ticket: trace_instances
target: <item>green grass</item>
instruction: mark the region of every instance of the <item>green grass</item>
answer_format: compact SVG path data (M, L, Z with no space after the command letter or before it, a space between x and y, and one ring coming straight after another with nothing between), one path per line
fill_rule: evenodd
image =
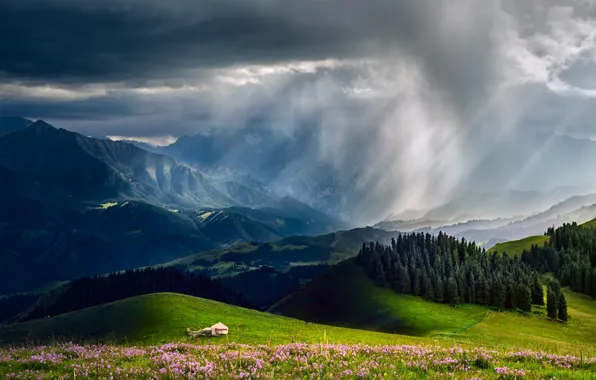
M497 244L488 250L487 252L491 253L495 252L500 253L506 252L507 254L517 256L521 254L523 250L529 250L532 245L536 245L541 246L545 243L549 241L549 236L531 236L526 238Z
M136 297L55 317L0 328L0 340L7 343L29 339L48 340L54 338L82 340L105 339L117 342L127 342L133 344L153 344L188 340L185 330L189 327L194 329L209 326L219 321L227 325L230 330L229 341L248 344L283 343L290 343L293 335L297 341L315 343L320 342L325 332L330 343L396 344L401 343L415 344L422 342L415 338L382 333L319 325L273 314L237 307L214 301L184 295L169 293L160 293ZM203 338L203 341L226 342L226 338Z
M596 302L590 297L565 290L570 320L566 323L551 321L546 316L546 308L534 307L532 315L525 315L514 312L499 312L491 311L482 322L475 325L454 337L457 342L486 346L501 345L505 342L511 342L518 346L538 350L579 354L589 352L596 354Z
M274 306L269 313L246 309L217 302L178 294L164 293L140 296L55 317L0 328L0 342L9 343L14 341L63 339L112 341L116 343L151 344L188 340L185 331L188 327L195 329L208 326L220 321L230 328L229 338L203 338L203 342L234 342L252 344L281 344L290 342L293 335L298 342L320 343L325 333L330 343L397 344L469 345L501 349L516 349L520 348L567 354L596 356L596 302L589 297L565 290L570 318L568 323L553 322L546 317L544 308L535 308L531 314L509 311L500 312L478 305L460 305L456 308L427 301L419 297L399 295L389 289L375 286L352 259L340 264L316 279L308 286ZM282 312L297 319L275 314ZM307 323L302 320L309 320L315 323Z
M395 294L392 290L375 286L352 259L339 264L331 270L315 279L311 285L289 297L272 307L271 311L295 317L304 320L311 320L322 323L411 335L415 336L438 337L449 334L473 323L482 318L486 311L485 307L470 305L461 305L456 308L427 301L419 297Z
M568 323L553 322L547 318L545 308L535 308L532 314L510 311L497 311L477 305L460 305L456 308L446 305L430 302L418 297L395 294L391 289L375 286L366 276L360 267L348 260L315 280L302 291L282 301L271 309L297 318L314 320L321 323L363 328L441 340L445 342L490 347L524 348L576 354L590 352L596 357L596 301L587 296L565 290L570 318Z
M596 219L593 219L580 225L581 227L588 228L596 228Z

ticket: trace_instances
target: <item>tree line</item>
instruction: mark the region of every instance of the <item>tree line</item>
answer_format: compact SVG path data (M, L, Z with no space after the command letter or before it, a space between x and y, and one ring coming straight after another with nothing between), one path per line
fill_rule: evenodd
M219 280L212 279L201 273L194 273L170 267L164 268L147 268L113 273L103 276L95 276L75 280L45 298L41 298L29 312L27 319L31 319L56 315L102 304L140 295L163 292L172 292L210 299L235 305L247 307L247 303L243 295L228 288Z
M521 255L521 260L536 270L543 273L552 273L563 286L569 286L573 291L583 293L596 298L596 229L579 226L576 222L555 228L551 227L545 233L549 238L543 246L534 245L528 250L524 250Z
M539 274L528 265L515 258L495 253L490 255L474 244L447 235L440 232L437 236L421 233L400 234L388 247L377 243L363 244L356 260L372 280L379 286L389 286L395 291L402 294L412 294L432 301L454 305L465 303L488 305L501 309L519 309L530 312L532 304L544 306L544 292L539 280Z

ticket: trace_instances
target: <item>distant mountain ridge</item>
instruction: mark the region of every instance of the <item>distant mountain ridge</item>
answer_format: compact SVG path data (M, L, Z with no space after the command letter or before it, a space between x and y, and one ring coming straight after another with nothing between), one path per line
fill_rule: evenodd
M42 121L0 137L0 238L3 243L0 247L0 277L8 280L0 283L0 294L30 290L58 281L70 280L78 277L162 263L184 256L246 240L263 242L294 235L327 233L346 225L294 199L280 197L261 183L231 170L205 170L186 164L181 164L169 156L148 152L129 143L92 138L54 127ZM221 218L211 218L212 214Z
M4 135L20 130L24 129L33 124L33 121L20 117L0 117L0 136Z
M18 177L30 180L42 187L44 195L49 193L55 197L67 197L85 201L101 201L115 199L141 199L147 202L169 206L188 207L226 207L239 205L253 207L263 206L279 198L258 182L235 182L233 178L209 178L197 168L179 163L171 157L146 151L124 142L94 139L61 129L57 129L42 121L38 121L28 127L0 139L0 164L4 171L11 171Z

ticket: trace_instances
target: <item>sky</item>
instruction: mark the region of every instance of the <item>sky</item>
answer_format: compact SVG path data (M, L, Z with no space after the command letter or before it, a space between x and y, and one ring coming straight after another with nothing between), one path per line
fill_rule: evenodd
M308 142L308 157L297 158L301 168L320 167L321 162L333 168L339 184L349 195L342 203L363 221L373 221L392 211L436 206L478 183L490 179L477 174L500 143L540 134L596 140L596 1L582 0L212 0L56 0L0 1L0 116L21 116L48 121L55 125L89 135L136 139L164 145L183 135L227 129L239 130L255 124L290 138L308 127L313 137ZM505 188L522 188L532 165L548 150L538 149L524 162L514 162L515 170L504 170L498 182ZM315 171L304 171L305 180Z

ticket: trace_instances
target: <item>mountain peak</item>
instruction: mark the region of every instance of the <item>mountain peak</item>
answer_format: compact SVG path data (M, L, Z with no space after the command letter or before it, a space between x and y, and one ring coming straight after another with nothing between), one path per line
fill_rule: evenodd
M38 120L31 125L27 128L30 129L40 131L52 130L56 130L58 129L54 127L48 123L42 120Z

